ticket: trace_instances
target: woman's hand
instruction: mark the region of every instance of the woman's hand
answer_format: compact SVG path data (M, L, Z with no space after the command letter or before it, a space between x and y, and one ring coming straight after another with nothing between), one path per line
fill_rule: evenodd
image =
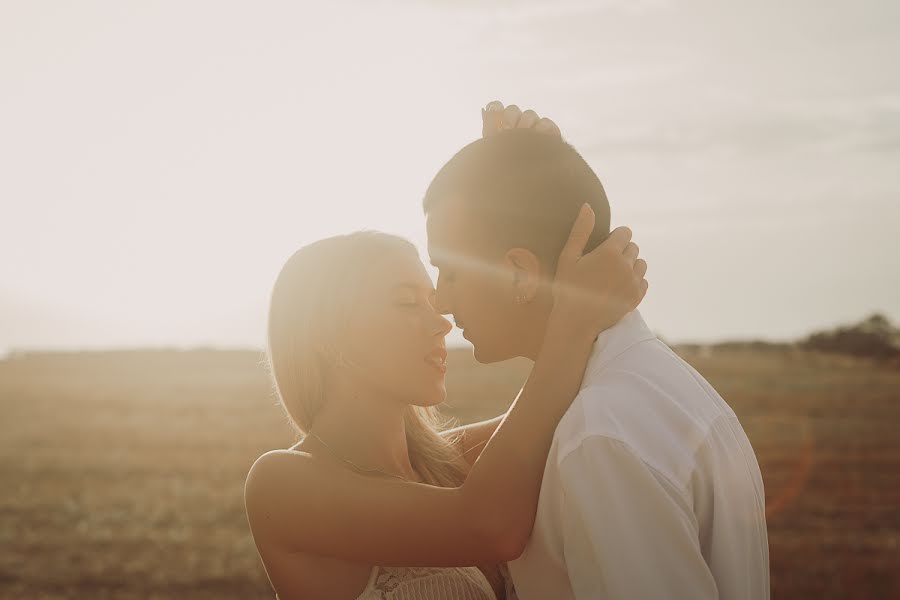
M582 331L592 339L599 333L619 321L623 316L637 307L646 293L648 284L645 278L647 262L638 258L639 247L631 241L632 233L628 227L618 227L593 251L583 255L584 248L593 230L595 219L593 211L588 204L584 204L573 226L568 240L559 257L553 288L554 306L551 315L551 322L563 322L573 331Z
M482 110L482 137L489 137L507 129L531 129L561 138L561 132L557 125L549 118L541 117L533 110L529 109L523 112L515 105L504 106L500 101L491 101Z

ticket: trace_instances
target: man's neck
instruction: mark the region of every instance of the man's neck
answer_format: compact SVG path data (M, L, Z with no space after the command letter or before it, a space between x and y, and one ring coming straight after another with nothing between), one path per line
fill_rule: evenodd
M535 313L529 316L520 329L521 334L517 343L518 347L516 355L528 358L533 361L537 360L540 351L546 334L549 317L549 310L536 310Z

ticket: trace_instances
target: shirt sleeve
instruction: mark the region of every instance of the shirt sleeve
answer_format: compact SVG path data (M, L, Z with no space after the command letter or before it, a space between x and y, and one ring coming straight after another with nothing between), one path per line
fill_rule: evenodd
M562 512L564 556L572 590L578 600L601 598L624 599L690 598L700 600L718 597L715 580L701 553L696 519L680 492L654 471L622 442L602 436L594 436L586 439L562 459L560 470L563 498Z
M765 600L770 597L767 534L765 518L765 499L762 479L753 450L736 417L732 416L716 420L705 442L695 453L697 464L692 481L692 489L701 492L694 494L693 513L697 515L699 524L701 547L716 581L720 598L731 600Z

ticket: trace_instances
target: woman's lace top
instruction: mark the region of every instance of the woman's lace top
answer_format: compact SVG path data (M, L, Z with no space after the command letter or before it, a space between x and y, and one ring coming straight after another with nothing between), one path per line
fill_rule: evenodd
M457 567L449 568L427 567L373 567L366 587L356 600L497 600L492 587L482 572L477 567ZM499 569L504 581L506 600L517 600L515 590L505 564L500 564ZM276 593L275 599L280 600Z
M374 567L368 584L357 600L497 600L493 590L482 572L476 567L437 568L433 567Z

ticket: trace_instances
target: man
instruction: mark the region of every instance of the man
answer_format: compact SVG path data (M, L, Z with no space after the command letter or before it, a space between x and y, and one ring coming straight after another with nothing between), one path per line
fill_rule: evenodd
M546 466L533 534L522 555L509 566L520 600L685 598L769 598L768 551L762 478L752 448L735 414L704 378L657 339L636 310L598 337L579 394L558 427ZM556 133L555 126L531 112L491 104L484 114L485 136L462 149L437 173L424 198L431 261L439 270L436 303L441 312L452 315L481 363L491 363L519 356L536 358L552 302L550 291L557 256L582 203L589 202L597 219L589 250L609 234L610 210L602 184L584 159Z

